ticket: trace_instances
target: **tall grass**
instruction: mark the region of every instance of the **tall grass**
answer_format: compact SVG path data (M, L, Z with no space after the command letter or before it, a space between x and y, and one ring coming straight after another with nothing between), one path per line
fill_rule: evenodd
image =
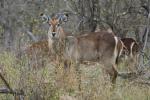
M22 89L25 93L25 99L28 100L68 100L64 97L69 98L69 100L150 100L150 87L136 83L133 81L124 80L120 78L117 79L117 83L114 89L112 90L111 84L109 81L109 77L102 71L101 67L102 66L98 64L90 65L80 65L81 73L81 91L78 90L78 86L77 75L73 64L70 69L65 71L63 68L63 64L61 63L57 64L48 60L47 61L44 67L36 69L32 68L32 65L29 65L28 62L29 59L26 57L21 58L23 59L18 59L15 55L9 52L1 52L0 55L0 68L2 73L10 85L13 89ZM0 94L0 100L12 100L14 99L13 95L9 94ZM5 86L2 81L0 81L0 85L1 87Z

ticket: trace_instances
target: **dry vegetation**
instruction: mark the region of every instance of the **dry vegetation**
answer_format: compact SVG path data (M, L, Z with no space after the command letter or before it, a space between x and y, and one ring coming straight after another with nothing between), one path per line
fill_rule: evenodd
M9 84L12 89L18 91L22 90L24 92L24 96L25 100L150 100L150 31L150 17L148 17L150 14L150 0L0 0L0 74L2 74ZM117 82L115 88L113 88L109 80L109 78L102 69L100 64L92 64L80 65L82 82L81 86L82 90L79 92L78 87L77 74L75 70L75 65L72 64L70 70L63 70L63 66L62 62L58 62L59 57L51 56L48 49L47 38L47 33L49 26L47 23L43 23L39 17L41 12L50 15L53 13L64 12L68 13L69 18L67 22L62 25L65 31L73 33L74 35L78 35L79 32L90 31L95 31L96 27L100 30L111 28L116 35L122 38L127 37L133 37L139 44L145 45L142 51L144 55L140 55L140 61L138 62L140 65L140 70L144 73L135 77L123 79L122 77L117 77ZM127 65L131 66L126 62L120 63L119 68L118 67L119 72L127 72L130 70ZM9 93L0 94L0 100L15 100L13 95ZM0 90L6 87L3 81L0 78ZM24 50L31 45L25 53ZM34 41L36 43L33 45Z
M53 62L47 61L46 65L39 69L33 69L31 65L30 67L27 62L28 58L24 56L21 60L17 60L17 58L12 53L8 52L2 52L0 55L1 56L0 60L1 70L2 73L9 83L12 88L13 86L13 89L22 89L25 93L25 100L150 100L150 88L149 86L144 84L144 85L137 83L137 79L131 80L119 78L117 79L117 83L114 89L112 89L112 85L110 84L108 76L103 72L100 65L96 63L95 64L83 65L80 66L81 69L82 85L81 84L82 89L80 92L77 87L78 86L78 82L76 79L76 75L74 67L74 65L72 65L69 71L64 72L62 64L57 64ZM1 94L0 96L1 100L13 100L13 95L9 94ZM0 86L4 88L4 85L2 81L0 81ZM119 70L124 70L128 68L122 68L120 67ZM124 66L122 64L119 66Z

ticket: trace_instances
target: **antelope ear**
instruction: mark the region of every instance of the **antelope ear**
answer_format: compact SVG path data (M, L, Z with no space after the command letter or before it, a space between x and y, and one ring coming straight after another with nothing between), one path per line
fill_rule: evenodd
M68 21L69 15L68 13L64 13L63 16L63 21L66 22Z
M66 13L59 13L55 16L60 16L58 18L60 23L65 22L69 21L68 20L68 14Z
M69 15L68 13L64 13L63 16L63 21L66 22L68 21Z
M51 18L50 17L50 16L45 15L47 14L41 13L40 16L43 22L44 23L48 23Z

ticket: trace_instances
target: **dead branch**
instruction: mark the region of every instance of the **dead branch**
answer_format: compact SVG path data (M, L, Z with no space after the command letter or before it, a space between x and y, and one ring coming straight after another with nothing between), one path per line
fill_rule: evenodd
M10 86L8 82L6 80L0 72L0 77L4 83L10 91L11 92L13 92L13 90Z
M0 72L0 77L6 86L8 88L0 88L0 93L10 94L19 95L24 95L24 94L23 90L13 90L10 86L8 82L6 80Z
M12 94L14 93L7 88L0 88L0 93L8 94Z

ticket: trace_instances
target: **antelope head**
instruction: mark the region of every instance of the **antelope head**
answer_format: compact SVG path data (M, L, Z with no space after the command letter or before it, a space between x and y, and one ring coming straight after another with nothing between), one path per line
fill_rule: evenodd
M63 29L61 25L62 23L67 21L68 20L68 16L62 13L57 13L59 14L54 15L50 18L48 22L49 26L48 34L48 38L55 39L59 39L63 38L65 34L64 35Z
M65 37L65 34L61 25L63 22L67 22L68 20L68 14L62 13L58 13L56 14L54 16L54 14L51 16L46 16L45 14L41 14L42 21L43 20L45 20L49 25L48 33L48 37L49 45L51 45L52 44L54 40L59 39L61 39Z

